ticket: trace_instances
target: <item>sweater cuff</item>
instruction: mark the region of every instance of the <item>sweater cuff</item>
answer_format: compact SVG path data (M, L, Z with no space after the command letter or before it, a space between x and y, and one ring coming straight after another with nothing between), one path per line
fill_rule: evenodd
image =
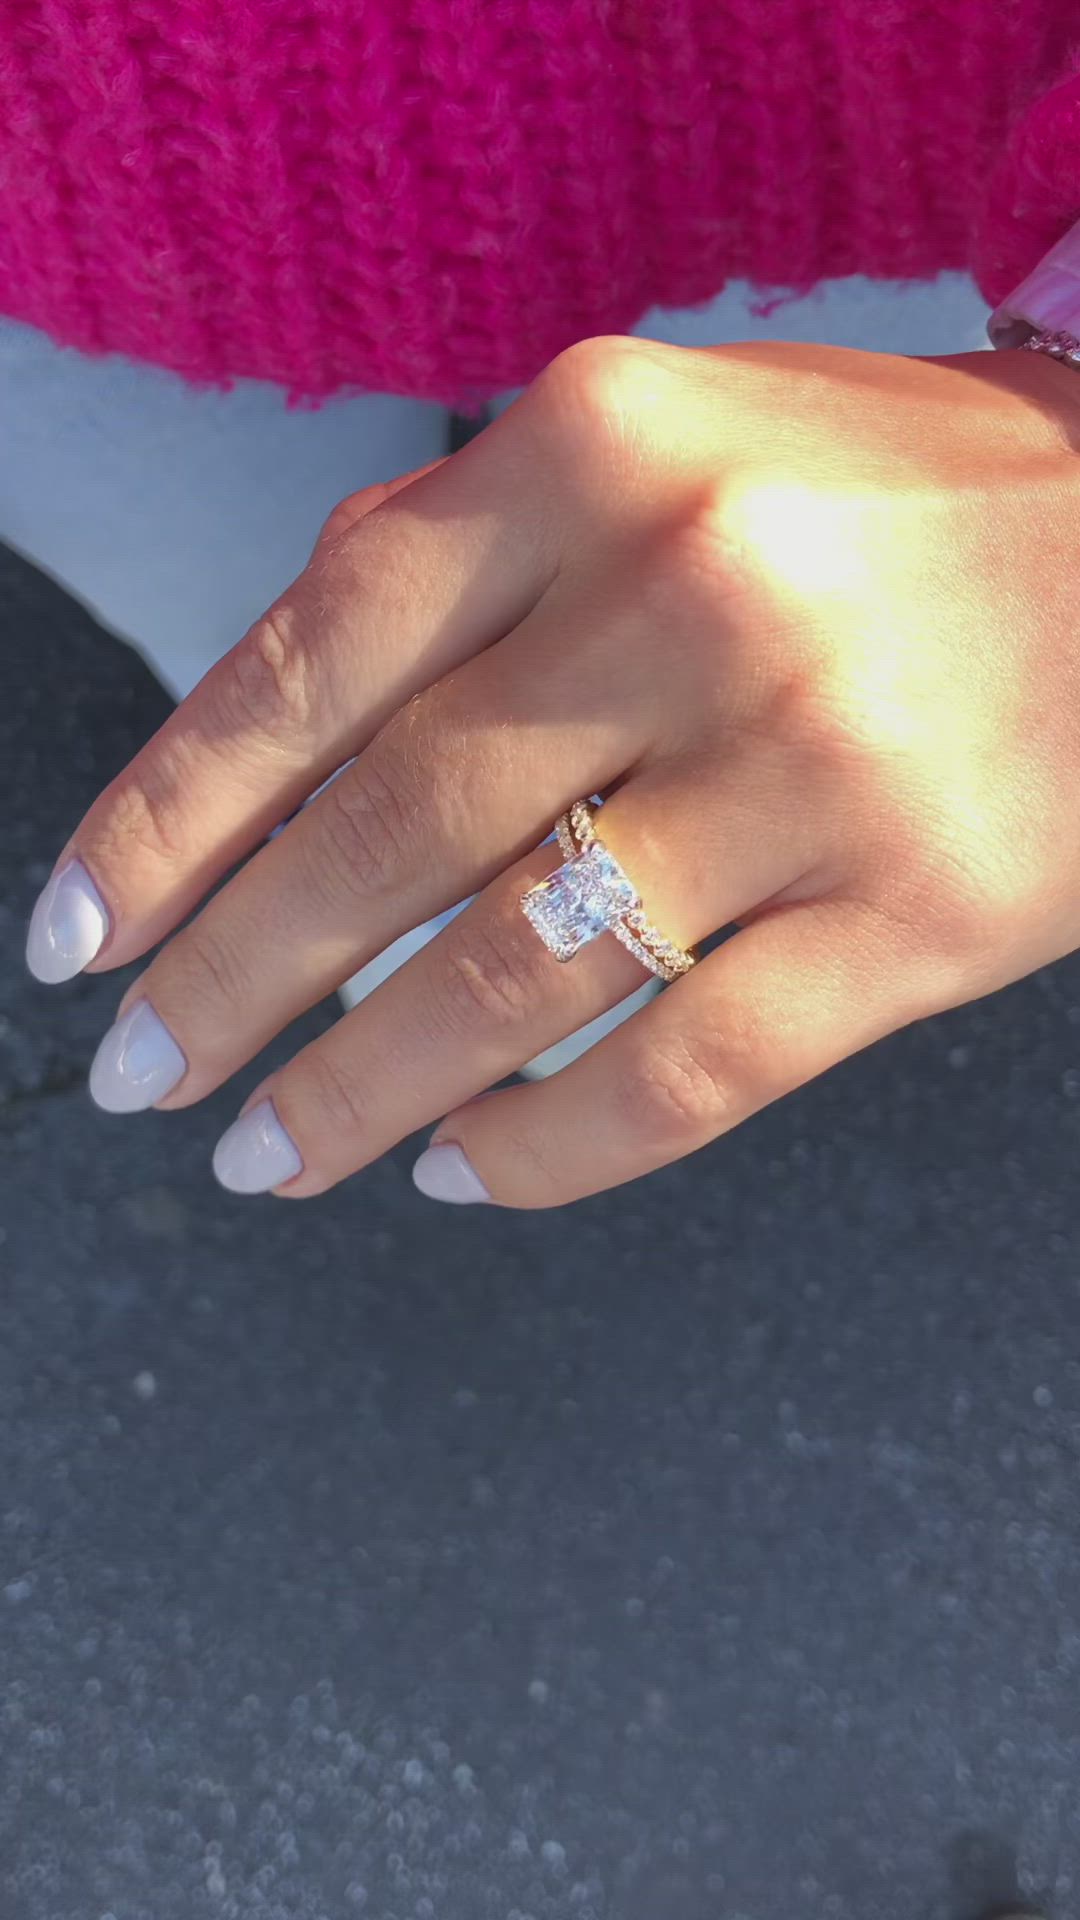
M1036 101L1014 128L1005 151L990 177L974 249L973 269L981 291L996 312L991 326L997 344L1016 344L1003 337L1013 315L1028 321L1027 332L1034 326L1065 326L1066 319L1053 317L1067 306L1074 322L1080 314L1080 235L1060 246L1080 218L1080 73L1073 73ZM1044 256L1057 247L1055 259L1044 264Z

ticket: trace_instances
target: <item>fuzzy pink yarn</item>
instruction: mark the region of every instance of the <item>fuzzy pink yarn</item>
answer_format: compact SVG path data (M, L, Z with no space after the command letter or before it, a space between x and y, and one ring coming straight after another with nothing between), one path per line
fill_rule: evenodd
M983 215L974 250L974 262L981 287L993 305L1004 299L1080 215L1080 76L1071 76L1041 97L1017 125L990 177Z
M773 288L806 288L827 275L916 277L979 263L988 292L1000 293L1077 211L1080 198L1080 82L1038 98L1069 67L1070 35L1080 37L1074 0L379 0L5 0L0 10L0 308L87 352L118 350L205 383L258 375L312 398L353 386L461 400L521 382L574 338L629 326L654 302L681 307L710 298L733 275ZM986 215L988 176L998 161L995 201Z

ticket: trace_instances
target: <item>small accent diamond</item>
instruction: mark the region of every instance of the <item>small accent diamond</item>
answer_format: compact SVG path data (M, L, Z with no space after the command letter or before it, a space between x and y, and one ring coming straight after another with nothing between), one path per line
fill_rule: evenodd
M574 837L568 815L562 815L556 825L556 835L564 862L569 862L577 856L579 849Z

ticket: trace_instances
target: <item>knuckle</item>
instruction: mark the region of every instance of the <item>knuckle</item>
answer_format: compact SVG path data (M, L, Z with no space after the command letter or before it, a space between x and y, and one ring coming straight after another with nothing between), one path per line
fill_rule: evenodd
M722 1127L731 1107L729 1059L712 1046L689 1042L684 1035L659 1043L655 1041L636 1060L621 1089L622 1104L632 1126L650 1143L660 1142L686 1150L713 1137Z
M1005 832L995 832L988 822L978 826L958 826L964 811L956 796L947 796L942 806L917 805L893 814L887 848L879 858L888 875L885 891L890 917L899 928L904 943L957 977L956 991L961 991L983 964L999 960L1024 915L1024 904L1033 876L1023 874Z
M435 987L435 1001L443 1026L453 1031L469 1031L479 1026L520 1026L536 1012L550 983L544 980L546 951L523 922L524 935L520 935L508 918L484 921L467 915L448 932Z
M1006 906L1004 887L999 893L997 880L967 860L951 857L938 862L931 873L931 883L923 892L925 922L931 931L935 947L947 957L967 961L996 944L995 935Z
M317 549L329 545L352 530L356 525L385 501L391 490L386 483L375 482L346 496L338 502L324 521L316 543Z
M924 942L929 939L936 960L958 975L960 988L967 990L984 967L997 967L1014 940L1019 917L1027 918L1020 904L1022 883L1010 873L1008 861L992 850L980 847L949 848L930 860L929 874L924 870L922 887L908 901L909 924L921 912Z
M416 774L410 771L407 759L385 742L376 741L355 766L333 783L322 800L322 828L332 855L336 881L344 880L348 888L366 896L400 884L405 863L414 863L426 816Z
M601 447L614 441L620 445L634 430L636 418L650 391L654 393L662 364L654 346L627 336L601 336L577 342L558 355L534 382L532 392L542 407L551 412L562 430L571 434L572 442Z
M920 806L918 762L912 759L912 742L921 732L920 719L910 700L897 690L881 684L880 668L863 652L848 658L838 657L837 640L818 634L790 679L787 690L797 711L802 739L816 763L832 772L863 774L879 791L886 788L901 800L908 799L915 810Z
M558 1151L552 1152L554 1144L546 1131L537 1125L510 1119L500 1142L504 1164L508 1171L512 1170L512 1186L527 1199L524 1203L531 1207L547 1207L561 1204L567 1197L565 1168L559 1164Z
M132 773L103 798L100 817L92 820L85 844L93 843L95 864L104 872L124 865L134 855L146 855L171 867L190 858L191 844L187 822L189 809L187 790L170 756L152 748L140 759Z
M311 728L316 706L315 664L312 651L303 638L302 624L295 608L282 604L268 610L220 663L218 693L226 726L234 727L238 719L245 730L302 738Z
M163 957L170 974L170 1001L178 998L191 1007L203 1008L213 1005L242 1009L250 1005L252 982L250 967L241 948L221 924L214 924L216 916L205 916L173 941Z
M313 1136L334 1140L362 1135L369 1126L371 1118L370 1094L365 1094L363 1078L354 1074L333 1044L325 1047L314 1045L293 1062L289 1070L289 1111L305 1114L304 1131L312 1130Z
M678 513L672 515L652 537L643 567L645 599L669 626L673 599L703 623L711 641L715 639L716 620L726 615L732 600L741 599L757 585L747 567L745 552L729 525L727 478L722 475L706 478Z

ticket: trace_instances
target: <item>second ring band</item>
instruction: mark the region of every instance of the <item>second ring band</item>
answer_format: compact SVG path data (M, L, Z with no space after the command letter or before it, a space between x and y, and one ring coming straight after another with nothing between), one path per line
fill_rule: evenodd
M556 833L565 864L522 896L521 907L546 946L560 961L570 960L582 947L602 933L610 931L644 968L664 981L673 981L695 965L696 954L673 943L652 924L630 879L596 833L595 809L585 800L576 802L557 822Z

